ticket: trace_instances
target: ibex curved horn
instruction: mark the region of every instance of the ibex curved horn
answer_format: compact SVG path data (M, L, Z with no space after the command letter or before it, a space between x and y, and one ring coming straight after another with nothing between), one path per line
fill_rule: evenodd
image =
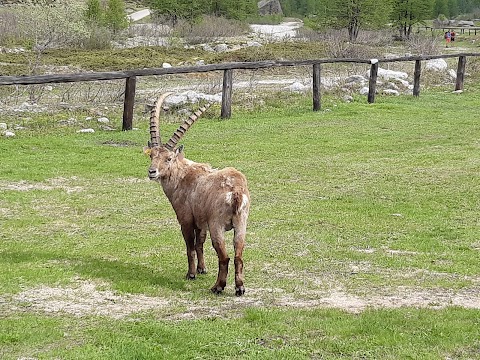
M168 93L161 94L155 102L150 115L150 140L149 144L148 144L150 148L155 147L161 145L161 140L159 126L159 118L162 105L166 97L172 94L172 92L166 92Z
M202 107L187 118L174 133L170 139L165 143L165 147L170 150L174 149L178 142L183 136L186 132L193 124L211 105L211 103L207 103Z

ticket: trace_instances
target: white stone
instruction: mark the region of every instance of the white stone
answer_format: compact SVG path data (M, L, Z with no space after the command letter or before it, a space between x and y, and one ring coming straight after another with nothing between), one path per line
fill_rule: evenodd
M208 94L200 93L190 90L179 94L173 94L167 97L164 102L165 106L169 107L183 105L189 103L195 103L200 100L204 100L210 102L221 103L222 99L222 94L220 93L213 95Z
M166 98L164 102L165 106L174 106L183 104L187 103L187 102L188 99L186 95L182 94L172 94Z
M7 128L7 124L5 123L0 123L0 130L6 130Z
M102 130L107 131L115 131L116 129L111 127L107 125L102 125L101 128Z
M369 91L369 87L362 87L359 91L360 94L363 95L368 95Z
M308 86L306 86L299 82L294 82L289 86L285 88L293 92L303 92L308 90Z
M381 92L386 95L392 95L399 96L399 92L397 90L391 89L385 89Z
M90 128L85 128L87 129L82 129L77 131L77 133L94 133L95 131L94 129Z
M173 66L169 63L166 63L166 62L162 64L162 68L170 68Z
M384 79L384 80L397 79L404 79L408 78L408 74L405 72L389 70L381 68L378 68L378 74L377 72L378 77ZM370 70L368 70L366 75L369 79L370 75Z
M127 15L127 18L131 21L137 21L149 16L150 16L151 13L149 9L144 9L139 11L138 11L131 14Z
M449 69L448 72L449 76L453 79L456 79L457 78L457 74L455 70L453 69Z
M105 124L110 122L108 118L104 117L101 117L97 119L97 122Z
M443 59L431 59L426 62L425 67L426 70L441 71L445 70L449 67L448 66L447 62Z
M228 50L228 46L225 44L217 44L214 49L216 53L217 52L226 52Z
M253 32L260 36L275 39L284 39L294 37L297 33L296 29L300 28L304 25L302 21L292 21L290 22L284 22L278 25L251 24L250 27Z
M362 83L366 81L365 77L361 75L351 75L345 79L346 83Z
M388 82L386 85L386 89L399 90L399 88L396 84L392 82Z
M15 135L15 133L11 131L8 130L4 132L4 136L7 137L14 137Z

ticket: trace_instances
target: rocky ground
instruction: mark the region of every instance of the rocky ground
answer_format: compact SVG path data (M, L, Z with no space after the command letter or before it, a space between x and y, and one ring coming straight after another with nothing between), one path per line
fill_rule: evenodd
M5 114L13 114L18 117L23 117L29 114L50 111L54 109L87 109L102 125L106 130L113 130L106 115L114 108L120 111L123 104L124 81L101 82L68 84L55 84L19 87L10 87L8 91L0 93L0 111ZM146 109L162 91L174 91L175 95L167 98L166 105L187 113L193 109L199 100L221 103L222 73L216 73L140 78L137 83L136 100L138 106ZM288 68L257 71L235 71L234 76L234 97L238 99L246 98L251 102L261 102L262 98L273 92L308 93L312 90L312 70L308 67ZM278 25L251 25L251 33L241 39L218 41L214 43L195 45L207 51L218 52L233 51L247 47L260 47L267 42L278 41L286 41L295 37L297 30L303 26L301 21L293 19ZM342 101L352 102L357 95L364 96L368 94L369 64L353 65L346 68L324 66L321 81L324 91L334 91ZM413 62L411 63L400 63L379 69L378 85L377 91L383 95L396 96L403 94L411 94L413 87ZM150 34L169 32L163 25L161 29L150 29L158 25L146 24L133 24L146 29L135 31L145 35L129 37L124 43L115 46L163 45L169 38ZM456 75L455 64L440 59L426 62L423 71L432 73L446 81L454 82ZM1 123L0 130L4 136L15 136L15 130L22 129L20 124ZM128 15L134 19L140 19L148 14L147 9ZM385 54L385 57L398 57L410 55L400 52ZM4 51L21 52L26 50L20 48L2 50ZM60 72L75 72L75 69L59 69ZM196 65L203 65L204 61L199 59ZM171 67L171 64L163 63L162 67ZM75 120L63 119L67 123ZM93 120L89 115L87 121Z

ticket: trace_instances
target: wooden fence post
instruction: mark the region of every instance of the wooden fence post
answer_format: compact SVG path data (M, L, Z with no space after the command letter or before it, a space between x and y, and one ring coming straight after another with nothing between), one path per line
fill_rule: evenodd
M321 108L321 95L320 91L321 79L321 68L319 63L315 63L313 66L313 111L319 111Z
M369 84L368 103L374 103L375 99L376 87L377 78L378 74L378 69L379 65L377 59L373 59L372 58L371 63L370 75Z
M455 90L463 90L464 80L465 69L466 63L466 56L459 56L459 58L457 70L457 76L456 81Z
M233 80L233 69L229 69L224 71L223 82L222 95L221 118L226 119L231 117L231 104L232 100Z
M134 103L135 98L136 80L136 76L132 76L127 78L126 79L125 95L124 102L123 122L122 129L123 131L132 130L133 117Z
M415 61L414 80L413 95L417 97L419 96L420 92L420 87L421 67L421 60L417 60Z

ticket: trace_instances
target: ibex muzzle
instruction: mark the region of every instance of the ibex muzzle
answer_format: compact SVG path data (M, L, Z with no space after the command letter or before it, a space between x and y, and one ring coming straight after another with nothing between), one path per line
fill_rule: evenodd
M213 169L209 164L197 163L185 158L183 152L183 146L176 147L178 142L190 127L202 114L209 105L203 107L192 115L180 126L166 143L162 144L158 124L161 107L164 100L170 93L166 93L159 97L152 111L150 119L150 142L144 150L151 157L151 164L148 171L148 175L151 180L159 181L177 216L186 245L188 265L187 279L195 279L196 274L206 273L203 249L208 230L218 257L218 272L217 281L210 290L217 294L221 293L226 285L230 258L227 253L224 239L225 231L234 229L234 240L235 290L237 297L245 293L243 269L243 251L245 244L246 229L250 205L250 197L245 176L235 168L227 168L219 170Z

